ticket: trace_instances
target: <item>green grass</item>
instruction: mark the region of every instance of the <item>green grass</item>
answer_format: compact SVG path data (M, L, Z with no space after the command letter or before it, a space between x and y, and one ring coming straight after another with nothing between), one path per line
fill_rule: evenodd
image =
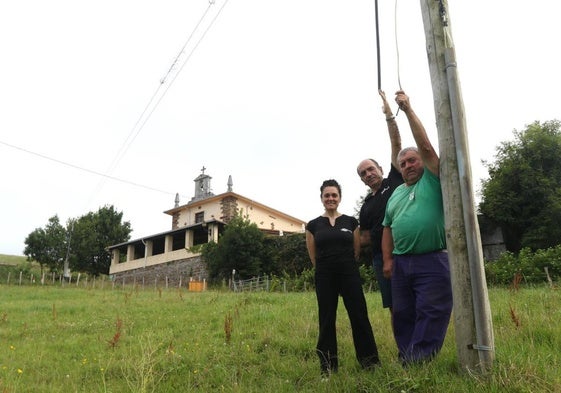
M25 256L16 256L12 255L0 254L0 265L11 266L15 266L17 265L26 263L27 259Z
M318 361L314 351L317 335L317 307L314 293L235 293L212 291L192 293L176 289L135 289L87 288L70 285L22 286L0 284L0 392L296 392L561 392L561 353L561 291L546 288L522 289L516 293L505 289L490 289L495 334L496 358L492 371L484 376L459 371L452 323L443 350L434 361L426 365L405 369L397 362L395 344L391 335L388 311L381 308L379 293L367 293L370 315L383 364L378 370L367 372L360 369L354 355L348 319L341 301L338 322L340 372L324 383L320 381Z

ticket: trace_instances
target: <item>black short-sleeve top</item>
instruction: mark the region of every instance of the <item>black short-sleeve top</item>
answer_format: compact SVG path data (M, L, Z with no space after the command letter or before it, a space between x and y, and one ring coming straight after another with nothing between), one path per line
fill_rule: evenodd
M354 254L354 237L353 233L358 226L358 219L344 214L336 218L334 227L331 225L328 217L320 216L312 220L307 224L306 228L314 237L316 257L316 268L327 267L333 267L341 265L347 265L356 267L356 262Z

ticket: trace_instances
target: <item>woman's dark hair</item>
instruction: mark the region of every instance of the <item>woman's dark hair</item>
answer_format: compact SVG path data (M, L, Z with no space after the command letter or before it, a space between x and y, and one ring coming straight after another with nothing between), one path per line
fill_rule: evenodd
M320 188L320 195L324 194L323 193L323 190L327 187L336 187L338 191L340 196L342 196L341 189L341 188L339 184L336 180L332 179L328 179L330 180L325 180L322 184Z

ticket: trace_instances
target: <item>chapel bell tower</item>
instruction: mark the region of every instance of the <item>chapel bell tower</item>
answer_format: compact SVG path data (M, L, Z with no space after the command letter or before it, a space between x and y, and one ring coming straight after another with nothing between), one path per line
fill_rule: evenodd
M201 174L194 180L195 184L195 191L194 196L191 200L191 202L198 200L204 199L210 197L214 195L211 190L210 182L211 178L209 175L204 173L206 169L203 165L201 170Z

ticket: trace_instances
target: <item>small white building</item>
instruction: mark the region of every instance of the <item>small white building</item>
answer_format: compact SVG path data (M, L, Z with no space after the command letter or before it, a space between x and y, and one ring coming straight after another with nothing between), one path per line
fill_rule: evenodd
M206 270L201 262L200 253L196 246L213 241L218 242L220 235L230 220L237 215L247 218L266 234L280 236L304 231L305 221L296 218L236 193L232 191L232 180L229 176L226 192L216 195L212 193L210 185L211 178L203 168L200 175L195 180L195 195L186 205L179 205L179 197L176 196L174 208L163 212L171 216L171 230L155 234L107 247L112 256L110 272L114 279L130 283L140 280L145 282L164 278L174 283L194 279L198 280L206 279Z

